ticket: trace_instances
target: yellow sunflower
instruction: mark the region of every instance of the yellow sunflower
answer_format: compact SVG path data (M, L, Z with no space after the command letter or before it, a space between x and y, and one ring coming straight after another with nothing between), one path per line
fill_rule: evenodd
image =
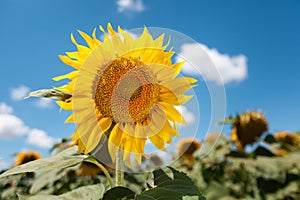
M165 150L165 143L172 143L172 136L179 136L176 123L186 123L182 116L174 107L185 103L193 96L183 95L195 85L196 80L188 77L178 77L182 66L184 62L172 64L172 57L175 53L167 50L168 44L163 46L164 34L154 39L145 26L142 35L135 39L130 34L119 27L117 33L110 24L107 24L107 33L101 25L100 29L104 35L104 41L97 40L95 28L91 37L82 31L78 32L86 42L87 46L78 44L72 34L71 39L77 48L76 52L67 52L59 57L64 63L73 67L75 71L65 75L54 78L54 80L70 79L69 83L56 89L73 95L69 100L56 102L64 109L74 112L65 122L76 122L77 128L72 140L77 140L80 152L88 153L94 150L102 137L108 136L108 149L113 162L118 148L123 149L123 157L125 161L130 161L130 156L133 152L136 159L140 164L147 138L159 149Z
M41 158L41 154L35 152L31 150L28 152L23 151L17 154L15 164L17 165L21 165L31 161L37 160L37 159Z
M231 134L231 138L236 142L238 151L243 151L245 146L248 144L253 144L264 132L268 130L268 123L263 114L262 113L251 111L253 112L244 113L241 115L236 116L232 125L233 125L232 131Z

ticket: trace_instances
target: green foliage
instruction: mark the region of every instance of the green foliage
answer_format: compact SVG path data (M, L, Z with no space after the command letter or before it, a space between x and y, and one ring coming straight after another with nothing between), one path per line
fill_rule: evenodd
M135 192L125 187L118 186L111 189L106 192L103 197L103 200L110 200L127 199L134 199L135 195Z
M104 195L103 200L112 200L123 199L148 200L171 200L169 199L176 200L187 199L191 198L195 199L195 198L200 200L205 199L197 187L188 176L184 173L178 171L171 167L168 167L164 170L160 168L154 171L153 172L153 179L147 181L152 181L154 185L148 184L148 186L145 190L138 194L127 188L123 187L115 187L107 191Z
M193 168L186 168L180 165L180 158L173 166L181 166L181 170L184 170L193 180L200 189L205 195L207 199L274 199L278 200L293 199L300 199L300 151L296 149L283 156L276 156L280 146L277 141L270 136L266 137L265 141L250 152L236 152L234 149L234 144L221 136L215 145L214 150L205 156L203 155L204 150L200 150L194 154L197 160L193 164ZM266 144L266 141L271 142Z
M106 177L114 175L114 171L107 168L106 174L103 173L105 166L101 167L103 171L94 176L83 176L78 173L83 163L90 162L96 164L97 162L94 158L84 155L77 154L77 147L66 148L68 140L62 141L62 145L57 144L53 151L58 153L50 157L37 160L4 171L0 176L0 199L7 199L11 200L18 199L22 200L47 199L53 200L70 199L102 199L107 200L122 199L151 200L173 200L180 199L184 200L205 199L204 196L208 199L219 200L250 199L275 200L300 199L300 151L296 148L291 148L279 142L271 135L267 135L262 142L249 152L235 152L235 144L224 136L219 134L202 143L202 148L195 152L190 166L184 165L182 159L176 160L171 166L157 169L150 174L125 173L125 187L110 187ZM285 155L278 154L283 148L285 151ZM142 165L137 168L142 170Z
M35 196L22 195L18 194L18 196L19 200L42 200L40 199L49 200L80 200L84 199L91 200L98 200L102 198L105 190L105 187L102 185L104 184L98 184L96 185L84 186L66 193L61 195L56 196L54 195L33 195Z
M151 187L149 183L147 188L140 188L146 181L146 174L136 174L126 173L125 176L128 179L126 185L136 190L134 191L125 187L115 187L108 190L109 186L103 173L96 177L85 177L77 176L77 172L82 164L87 161L96 164L101 165L95 159L84 155L76 154L77 150L75 146L61 151L55 155L47 158L40 159L9 169L0 175L2 178L0 183L1 191L1 199L13 199L26 200L45 199L54 200L77 199L106 199L110 200L117 199L162 199L204 199L197 187L186 174L178 171L171 167L164 169L157 169L152 174L153 178L148 181L153 183ZM101 170L105 170L103 165Z
M39 159L31 162L29 162L6 171L0 175L0 178L3 177L16 174L29 172L40 171L46 171L64 168L71 166L72 166L81 162L88 156L84 155L80 155L70 156L76 152L76 147L73 147L57 154L57 155L46 158Z

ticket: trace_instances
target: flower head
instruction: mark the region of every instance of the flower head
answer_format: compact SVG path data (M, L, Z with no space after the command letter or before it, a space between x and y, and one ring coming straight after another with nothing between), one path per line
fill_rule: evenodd
M15 163L17 165L21 165L31 161L37 160L37 159L41 158L41 154L39 153L33 152L35 151L30 150L29 152L21 151L23 152L18 153L16 157L17 157Z
M82 163L79 168L76 172L76 175L81 176L90 176L95 177L102 172L100 168L94 164L89 162L82 162Z
M192 156L196 150L197 150L201 147L201 143L197 140L194 138L188 138L180 141L179 142L177 146L178 146L177 155L180 156Z
M78 44L72 34L71 39L77 48L76 52L69 52L59 58L66 64L71 66L77 70L68 74L54 78L53 80L70 79L69 83L57 89L72 95L70 99L56 102L65 110L72 110L73 114L65 121L77 123L77 129L72 139L78 140L79 151L90 152L94 150L102 137L108 137L108 150L114 162L117 148L122 148L124 159L129 162L131 153L134 153L136 159L140 164L147 138L159 149L165 150L165 143L172 143L172 136L177 136L176 123L186 123L182 116L173 106L180 105L188 101L193 96L187 96L183 94L193 87L196 80L188 77L177 77L180 72L183 62L172 64L172 57L174 53L166 50L168 45L163 46L164 34L154 40L146 27L141 36L135 39L127 32L118 27L118 34L109 23L106 32L101 25L100 29L104 35L104 41L96 39L96 29L91 36L79 31L79 33L86 42L87 46Z
M235 119L234 118L233 126L231 134L232 139L237 143L238 149L239 150L243 150L246 144L253 144L264 132L268 130L268 123L263 114L262 113L254 112L247 112L249 113L244 113L241 115L237 115Z
M189 168L191 167L195 160L194 156L193 155L196 150L200 149L201 145L201 143L197 140L194 138L186 138L188 139L183 139L180 141L179 142L177 146L177 156L181 156L183 162L183 166L184 165Z
M287 132L288 131L285 131L277 133L274 135L274 137L276 140L285 144L287 144L296 148L300 148L300 136L299 134L295 134Z

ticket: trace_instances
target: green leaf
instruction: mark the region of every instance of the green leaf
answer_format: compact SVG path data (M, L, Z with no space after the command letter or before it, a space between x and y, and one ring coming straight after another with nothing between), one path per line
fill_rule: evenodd
M29 162L22 165L20 165L6 171L0 175L0 178L3 177L16 174L29 172L40 171L47 171L55 169L59 169L69 167L81 162L86 158L87 158L87 155L80 155L70 156L69 154L74 152L74 148L70 148L56 155L46 158L44 158Z
M182 199L182 195L181 195L175 191L171 189L165 188L154 188L156 189L151 189L146 191L141 194L137 195L135 200L171 200L180 200Z
M182 200L199 200L199 197L197 196L184 196L183 195Z
M65 93L61 91L59 91L55 89L40 89L42 90L37 90L29 93L25 98L26 99L30 97L36 97L51 98L55 98L59 100L60 101L64 101L70 98L72 95Z
M84 186L58 196L52 195L33 195L35 196L22 195L18 194L19 200L42 200L40 199L47 200L83 200L81 199L88 200L98 200L102 198L105 190L105 186L104 188L103 184L95 184L97 185Z
M271 144L272 143L277 143L277 141L274 137L273 135L269 134L264 138L264 141Z
M115 187L107 191L104 195L102 200L113 200L130 199L134 199L135 194L136 193L131 190L125 187L117 186L119 187Z
M267 157L259 156L255 159L239 158L230 157L232 158L229 159L231 163L231 167L238 170L242 167L243 165L248 173L253 175L253 177L262 177L268 179L272 179L280 181L284 180L284 175L283 170L280 165L280 161L278 158L274 157Z
M207 199L220 199L220 198L225 196L228 195L228 192L224 186L224 185L221 184L215 181L211 181L207 188L206 188L205 192Z
M194 155L194 156L199 158L203 158L206 160L222 160L224 159L224 155L226 155L230 153L232 145L232 143L228 142L226 136L222 134L218 135L215 135L215 139L205 140L203 143L200 149L195 152Z
M147 199L152 200L157 199L164 200L164 199L168 200L173 199L171 200L182 199L184 195L185 196L191 196L195 197L196 196L200 199L205 199L197 187L192 181L185 173L181 172L178 171L171 167L167 167L170 171L169 175L167 172L161 169L158 169L153 172L154 178L154 183L156 187L150 189L143 192L136 197L137 200Z
M219 123L220 125L227 124L233 124L235 120L235 118L234 118L232 116L225 118L225 119L220 121Z
M29 192L30 194L34 194L36 193L44 187L48 185L51 186L55 183L54 182L60 179L66 175L70 170L74 170L78 169L80 165L77 165L73 167L69 167L65 169L56 169L49 171L47 171L40 173L35 177L34 182L33 182Z

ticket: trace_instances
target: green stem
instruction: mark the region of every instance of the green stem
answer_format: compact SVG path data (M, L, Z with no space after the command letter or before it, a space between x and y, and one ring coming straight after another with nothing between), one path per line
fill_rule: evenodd
M113 180L110 175L106 168L100 163L95 159L91 157L87 158L89 159L84 160L84 161L92 163L98 166L102 171L105 175L109 183L111 189L114 185L113 184Z
M116 155L116 167L115 171L116 177L116 186L124 186L124 163L123 161L122 150L120 146L119 148Z

